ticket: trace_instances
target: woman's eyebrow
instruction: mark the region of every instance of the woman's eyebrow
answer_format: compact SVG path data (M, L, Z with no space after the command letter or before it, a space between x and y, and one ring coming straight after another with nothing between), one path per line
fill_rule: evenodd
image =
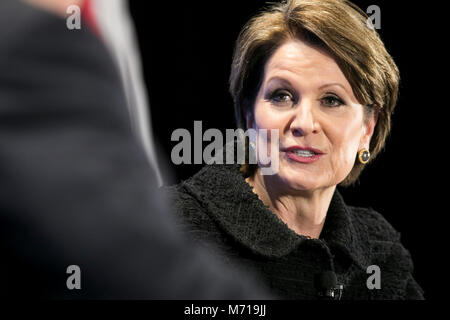
M292 86L291 82L288 80L282 77L278 76L272 76L266 81L266 85L271 84L273 82L281 83L281 84L289 86Z
M265 87L272 85L273 82L290 87L292 88L293 86L291 82L287 79L284 77L278 75L274 75L269 78L266 82ZM334 83L327 83L322 85L317 89L320 90L324 88L334 86L338 86L342 88L345 92L347 94L351 96L351 95L345 86L340 83L336 82L332 82Z
M318 89L320 90L326 87L333 86L337 86L341 87L348 95L348 91L347 90L342 84L338 83L329 83L327 84L321 85Z

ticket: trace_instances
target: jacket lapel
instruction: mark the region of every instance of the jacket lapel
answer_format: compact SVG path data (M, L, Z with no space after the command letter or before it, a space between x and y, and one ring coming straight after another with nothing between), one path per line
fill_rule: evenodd
M240 165L207 165L193 177L183 183L186 189L195 196L213 220L236 241L256 254L273 258L285 256L291 252L304 241L318 241L308 237L296 234L261 201L246 182L240 171ZM360 267L365 269L369 261L368 253L361 246L367 236L366 230L361 226L355 226L350 210L345 204L340 193L336 189L331 202L320 238L332 249L336 249L350 258Z

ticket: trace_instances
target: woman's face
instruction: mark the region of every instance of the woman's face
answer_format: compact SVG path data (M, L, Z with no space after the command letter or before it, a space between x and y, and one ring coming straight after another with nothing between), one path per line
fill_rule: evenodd
M279 47L266 63L262 83L255 100L253 116L247 116L247 127L257 129L278 129L279 139L279 170L273 177L281 186L289 190L308 191L337 185L349 174L354 164L358 150L368 147L376 121L373 115L367 120L364 116L364 108L354 97L351 86L333 58L322 50L311 46L300 40L290 40ZM269 138L264 150L270 150L270 143L277 143Z

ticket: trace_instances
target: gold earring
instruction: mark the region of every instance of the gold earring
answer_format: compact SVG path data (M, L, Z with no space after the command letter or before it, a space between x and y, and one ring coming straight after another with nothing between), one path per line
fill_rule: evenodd
M369 161L370 157L370 153L368 149L364 148L358 152L358 158L360 162L360 163L365 164Z

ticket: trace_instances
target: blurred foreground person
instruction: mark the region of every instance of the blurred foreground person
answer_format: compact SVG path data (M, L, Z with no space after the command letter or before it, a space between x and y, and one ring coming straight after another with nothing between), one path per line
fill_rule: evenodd
M224 270L212 256L198 250L176 235L171 228L171 220L157 187L157 176L148 164L148 160L130 127L125 98L118 74L110 57L102 43L87 27L71 30L66 27L66 20L53 13L60 13L61 6L51 13L17 0L1 0L0 5L0 220L2 257L0 267L3 277L2 298L37 297L41 298L134 299L256 299L265 297L247 277ZM52 1L42 1L44 9L52 9ZM78 279L71 278L78 271ZM65 1L53 1L59 5Z

